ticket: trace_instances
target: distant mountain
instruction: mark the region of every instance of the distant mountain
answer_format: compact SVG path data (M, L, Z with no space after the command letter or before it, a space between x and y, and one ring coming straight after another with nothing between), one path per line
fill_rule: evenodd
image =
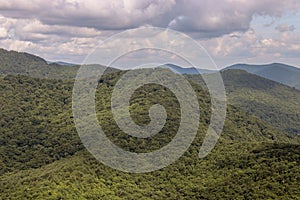
M51 62L52 61L47 61L48 64L56 64L66 66L78 66L79 64L70 63L61 61Z
M198 73L203 74L207 74L216 72L216 70L201 69L197 68L192 68L194 67L188 68L183 68L179 66L172 64L166 64L159 67L163 68L167 68L171 70L175 73L182 74L200 74Z
M297 68L292 66L279 63L272 63L274 64L260 65L238 64L230 66L222 70L235 69L239 69L244 70L250 73L255 74L274 81L287 85L291 87L295 87L296 89L300 90L300 68Z

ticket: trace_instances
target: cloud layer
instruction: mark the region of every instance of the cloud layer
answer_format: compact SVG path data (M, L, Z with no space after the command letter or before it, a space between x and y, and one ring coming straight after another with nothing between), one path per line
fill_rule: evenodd
M30 1L18 0L0 0L0 45L11 49L32 51L49 52L56 48L60 49L59 53L64 53L71 56L80 55L88 49L106 37L114 33L119 31L142 26L155 26L173 29L187 33L199 40L208 39L214 44L221 40L229 40L231 34L242 34L245 40L251 29L251 22L254 17L261 16L268 16L274 19L279 19L287 13L297 12L300 7L300 0L208 0L113 0L107 1L85 0L34 0ZM274 27L279 33L292 32L296 30L295 26L283 23ZM220 51L227 52L229 47L224 47ZM53 55L51 58L58 58ZM217 51L215 46L214 52Z
M55 25L86 27L94 28L100 30L113 30L133 28L148 24L161 27L168 27L177 30L187 32L197 32L210 34L213 36L220 35L236 31L244 31L248 30L252 17L256 15L265 15L278 17L289 11L299 8L299 0L261 0L257 1L235 0L170 0L114 0L106 1L84 0L34 0L29 2L22 0L0 0L0 6L1 14L6 17L24 19L36 19L40 21L44 24Z

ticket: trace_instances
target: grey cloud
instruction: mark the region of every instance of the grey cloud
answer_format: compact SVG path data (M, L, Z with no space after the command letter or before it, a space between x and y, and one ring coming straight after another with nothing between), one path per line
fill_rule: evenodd
M54 25L60 25L84 27L89 27L101 30L119 30L148 25L170 28L196 35L199 37L215 37L238 31L243 32L248 30L253 16L258 15L271 16L278 17L284 14L285 12L299 8L299 0L253 0L249 1L241 0L142 0L113 0L109 1L77 0L36 0L31 4L27 3L22 0L0 0L0 10L1 14L7 17L20 18L36 18L45 24Z
M295 30L295 26L294 25L290 25L290 26L286 24L281 24L277 26L276 25L275 30L278 30L280 32L289 32L290 31L291 32Z
M83 0L79 1L63 0L36 0L35 5L23 7L23 5L18 3L23 0L11 0L9 3L4 0L0 0L0 10L2 10L1 14L7 17L20 18L36 18L46 24L55 25L66 25L86 27L93 27L99 29L105 29L114 30L131 28L146 24L147 21L167 12L175 4L175 0L113 0L109 1Z
M285 12L299 8L299 1L289 0L285 1L275 0L254 0L250 1L236 0L214 0L206 1L202 0L198 1L186 1L177 1L177 10L179 10L177 16L173 19L169 25L169 27L182 31L189 32L196 32L213 37L235 32L244 32L248 30L253 17L257 15L277 17L282 16Z
M79 38L83 38L96 37L104 33L93 28L81 27L72 26L54 25L48 25L42 24L39 20L31 19L19 19L17 20L9 18L0 18L0 22L2 33L7 32L6 37L5 38L17 40L30 41L37 43L53 41L65 42L69 40L70 38L74 37ZM6 36L0 33L1 35Z

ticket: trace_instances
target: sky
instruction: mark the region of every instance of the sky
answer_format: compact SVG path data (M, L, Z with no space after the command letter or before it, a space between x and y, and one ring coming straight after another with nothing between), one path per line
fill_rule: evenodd
M289 64L300 67L300 0L162 0L30 0L0 0L0 48L31 53L42 57L49 61L62 61L74 63L82 63L86 56L90 53L103 41L117 33L124 31L141 27L156 27L172 29L188 35L205 48L219 68L238 63L261 64L277 62ZM146 53L141 52L136 58L147 57ZM127 59L132 59L133 55Z

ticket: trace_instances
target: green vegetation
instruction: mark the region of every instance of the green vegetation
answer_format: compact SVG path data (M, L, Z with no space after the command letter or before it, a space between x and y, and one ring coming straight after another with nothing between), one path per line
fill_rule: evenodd
M79 66L66 66L55 64L49 64L43 59L34 55L26 53L22 53L14 51L8 51L0 48L0 75L5 74L3 75L10 74L15 75L19 74L21 75L25 75L38 78L62 79L69 79L75 77Z
M262 77L284 84L290 87L293 87L299 90L300 90L300 69L292 66L279 63L271 63L273 64L261 65L256 65L238 64L225 68L226 70L229 69L237 69L244 70L250 73L255 74Z
M36 79L24 76L15 76L9 75L0 79L1 96L0 97L1 104L0 123L0 157L2 162L0 170L0 174L16 169L25 169L31 167L39 167L69 155L73 155L77 151L83 148L76 133L71 116L71 101L72 83L58 80L48 80Z
M201 118L197 136L188 150L181 158L166 168L149 173L137 174L126 173L115 170L100 163L85 149L79 138L74 125L71 107L73 83L78 67L64 66L54 64L49 65L41 58L25 53L10 52L0 49L0 195L0 199L252 199L300 199L300 142L299 111L300 93L296 90L240 70L229 70L222 73L226 87L229 103L224 130L216 146L210 154L203 159L198 159L198 154L210 120L210 101L209 94L199 76L189 75L190 82L198 97ZM164 128L155 136L145 139L131 137L120 130L112 116L110 101L114 86L124 72L109 69L108 73L99 80L96 96L96 107L98 120L108 138L118 146L130 152L148 152L160 148L170 142L176 133L179 125L180 115L179 105L173 93L167 88L153 84L146 85L136 90L130 101L130 112L133 119L138 125L147 125L150 121L148 110L152 105L158 103L164 106L168 115Z
M48 64L44 59L34 55L23 52L9 51L0 48L0 77L4 75L24 75L36 78L56 79L60 80L73 79L76 77L77 71L80 66L72 65L69 66L65 64L62 65L55 63ZM108 68L105 73L110 73L118 71L117 69L113 68Z
M0 199L177 199L257 199L274 198L295 199L299 197L300 165L300 145L296 139L233 106L229 106L224 131L216 147L210 155L203 159L198 159L198 153L209 122L210 113L209 108L210 102L208 92L195 82L190 82L198 95L201 117L198 134L190 148L181 158L171 165L158 171L144 174L133 174L121 172L110 168L98 162L84 149L75 130L72 118L71 105L71 98L73 81L69 81L40 79L23 76L8 75L0 78L1 98L0 130L1 134L0 161L1 170L0 183ZM110 108L110 98L113 87L124 71L105 75L100 81L96 96L97 114L99 121L107 135L115 144L127 150L135 152L146 152L159 148L169 142L176 132L180 115L177 108L178 103L170 91L163 87L156 85L147 85L137 90L131 100L131 113L134 120L139 124L145 124L149 123L148 108L155 103L160 103L165 106L168 113L168 119L165 127L161 132L151 139L136 139L121 132L113 120Z
M270 80L259 77L260 76L253 75L241 70L227 70L222 73L229 103L241 108L245 111L256 116L269 123L273 126L292 134L296 135L300 135L300 91L283 85Z
M193 145L187 153L176 162L170 166L161 170L144 174L130 174L114 170L99 163L86 152L81 152L69 158L65 158L40 168L20 171L3 175L0 179L1 186L0 191L1 197L5 199L87 199L299 199L300 168L299 164L300 154L300 145L259 144L236 143L234 144L219 144L215 150L206 158L202 160L197 159L197 146Z

